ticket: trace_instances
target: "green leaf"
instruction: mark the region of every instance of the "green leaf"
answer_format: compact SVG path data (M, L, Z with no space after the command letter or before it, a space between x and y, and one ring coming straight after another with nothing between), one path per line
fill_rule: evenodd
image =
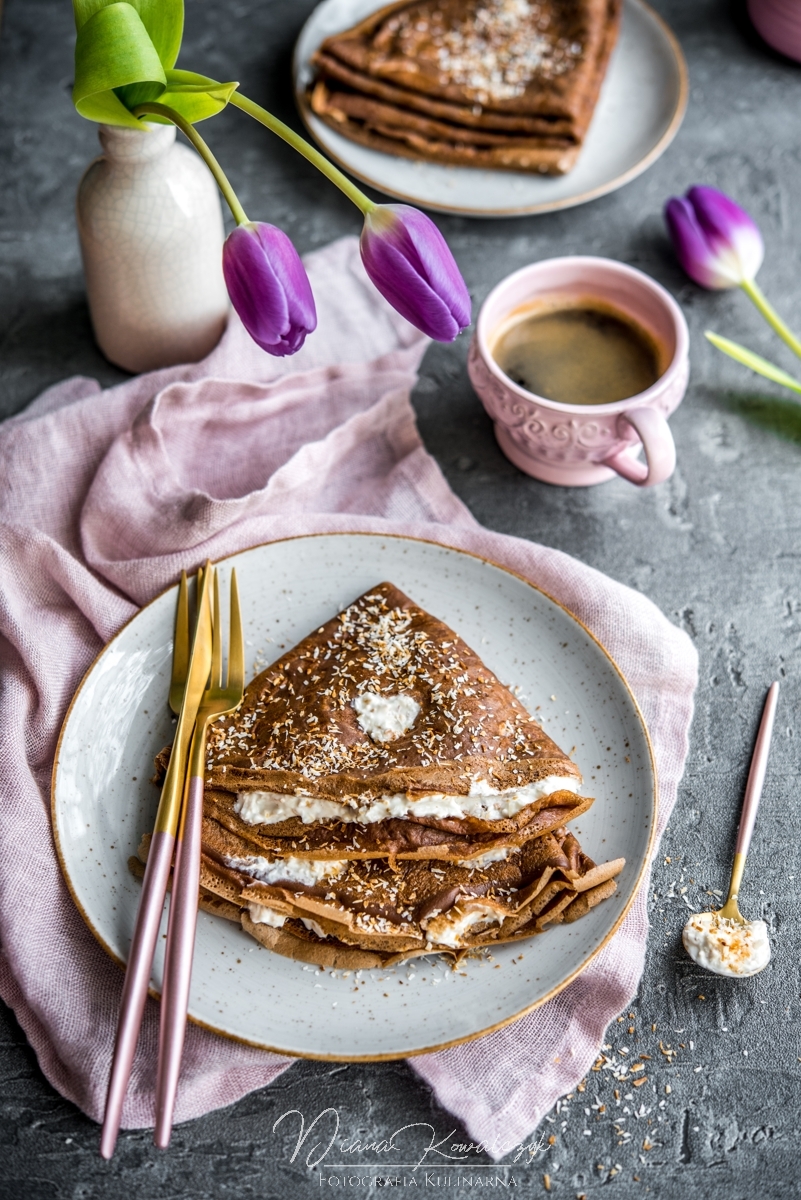
M167 89L159 98L159 102L174 109L187 120L193 124L217 114L225 108L231 96L238 86L236 82L220 83L208 77L192 72L172 69L166 72L167 80ZM147 120L159 120L149 116Z
M172 108L192 123L214 116L225 108L238 83L222 83L194 72L175 70L173 66L180 47L183 25L183 0L72 0L78 34L75 53L76 77L73 97L77 110L86 118L104 123L142 128L131 110L144 103L158 101ZM165 118L150 114L148 120L168 124Z
M710 342L728 356L768 379L801 395L801 383L786 372L755 353L736 343L706 330L705 335Z
M129 0L129 5L137 12L164 69L171 69L177 59L181 44L184 19L183 0ZM116 4L119 0L73 0L75 21L78 32L100 11Z
M76 43L73 100L79 113L88 119L104 123L142 128L117 93L129 85L146 85L149 100L159 97L166 87L166 77L158 54L136 9L128 3L114 3L98 9L80 26Z

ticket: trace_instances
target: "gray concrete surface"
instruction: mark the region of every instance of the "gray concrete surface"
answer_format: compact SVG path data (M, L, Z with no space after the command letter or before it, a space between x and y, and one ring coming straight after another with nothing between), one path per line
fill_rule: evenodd
M765 231L767 259L759 281L793 327L801 329L801 152L798 135L801 68L772 53L749 29L742 7L719 0L657 0L689 58L692 92L688 116L676 143L648 173L612 196L557 215L485 223L449 217L440 220L477 303L507 271L535 259L572 252L602 254L634 264L664 283L684 306L692 332L692 381L686 400L672 420L680 464L671 482L645 493L621 481L586 490L554 489L524 477L502 457L465 374L466 341L429 350L415 398L422 435L457 492L485 525L559 547L647 594L694 639L700 653L701 678L687 770L654 875L647 966L633 1012L609 1031L608 1044L650 1054L648 1084L629 1094L625 1139L610 1120L615 1082L607 1071L590 1074L585 1091L542 1125L556 1140L545 1157L482 1175L503 1180L493 1194L546 1195L544 1172L556 1197L782 1197L797 1195L801 1034L799 967L798 665L801 627L801 409L784 394L719 356L701 336L711 326L794 369L798 366L739 293L705 294L687 282L671 257L660 215L663 199L697 181L719 185L746 203ZM10 1010L0 1016L0 1196L36 1200L98 1200L126 1195L146 1198L301 1197L330 1193L371 1194L377 1189L325 1183L290 1158L292 1138L271 1132L276 1115L295 1107L311 1117L329 1104L338 1108L343 1131L365 1139L385 1136L410 1120L430 1121L441 1138L459 1127L405 1064L338 1066L299 1062L272 1087L177 1130L169 1154L156 1153L146 1132L124 1134L112 1165L97 1159L97 1128L46 1084ZM7 0L0 42L0 413L8 416L65 375L80 372L110 383L122 377L93 347L72 213L76 184L96 145L96 131L70 108L73 34L68 0ZM773 755L747 877L745 908L770 922L775 960L760 977L735 983L704 975L682 954L679 935L687 910L679 889L699 908L706 888L724 889L747 765L765 687L776 676L784 684ZM359 228L354 210L301 160L235 112L220 117L208 130L249 212L285 227L303 252ZM214 76L241 79L244 90L294 122L289 89L289 51L313 0L188 0L186 61ZM476 1192L457 1179L471 1172L438 1169L414 1191L439 1196Z

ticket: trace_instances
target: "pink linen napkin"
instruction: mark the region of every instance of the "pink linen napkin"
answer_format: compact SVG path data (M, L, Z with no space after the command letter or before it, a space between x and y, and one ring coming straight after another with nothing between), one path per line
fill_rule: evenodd
M76 377L48 390L23 413L0 426L0 747L0 997L13 1008L51 1084L96 1120L101 1120L123 975L93 939L66 890L55 855L49 813L50 775L60 724L84 670L126 619L186 569L261 542L303 533L350 530L407 533L472 551L514 569L563 602L611 651L633 688L651 731L660 779L659 834L669 818L684 764L696 676L696 654L690 642L647 599L560 552L482 529L452 492L418 437L409 395L427 340L386 305L364 276L354 239L343 239L306 259L318 306L319 329L293 359L272 359L251 342L234 316L216 351L200 364L151 373L102 392L95 381ZM515 1147L591 1066L608 1023L631 1001L642 971L647 930L647 880L622 927L582 976L546 1005L505 1029L466 1045L409 1060L437 1097L497 1159ZM177 1107L179 1122L231 1103L289 1068L292 1060L229 1042L196 1026L189 1026ZM153 1124L158 1006L149 1000L122 1123L128 1128Z

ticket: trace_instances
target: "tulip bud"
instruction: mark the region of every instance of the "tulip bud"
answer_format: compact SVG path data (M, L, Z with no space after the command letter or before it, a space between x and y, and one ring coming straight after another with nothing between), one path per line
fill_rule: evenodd
M446 242L436 225L422 212L407 205L377 205L366 214L360 242L361 256L368 275L378 290L393 307L412 324L435 340L450 343L471 321L471 303L467 288Z
M753 281L764 257L764 246L759 229L753 219L728 196L711 187L697 186L690 189L684 198L671 198L665 208L665 219L678 258L684 270L695 282L708 289L724 289L739 286Z
M223 272L230 299L248 333L261 348L275 356L292 355L300 349L307 335L316 328L317 316L310 284L299 256L288 236L278 228L267 223L250 222L240 225L227 237L223 249Z

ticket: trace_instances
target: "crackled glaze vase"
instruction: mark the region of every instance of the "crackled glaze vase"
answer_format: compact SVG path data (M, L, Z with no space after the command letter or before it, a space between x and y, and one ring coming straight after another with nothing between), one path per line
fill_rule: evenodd
M92 324L99 347L110 361L134 373L201 359L213 349L226 326L229 304L222 272L223 219L216 183L195 152L176 142L175 126L149 125L142 131L101 125L99 133L103 154L90 165L78 186L77 219Z

